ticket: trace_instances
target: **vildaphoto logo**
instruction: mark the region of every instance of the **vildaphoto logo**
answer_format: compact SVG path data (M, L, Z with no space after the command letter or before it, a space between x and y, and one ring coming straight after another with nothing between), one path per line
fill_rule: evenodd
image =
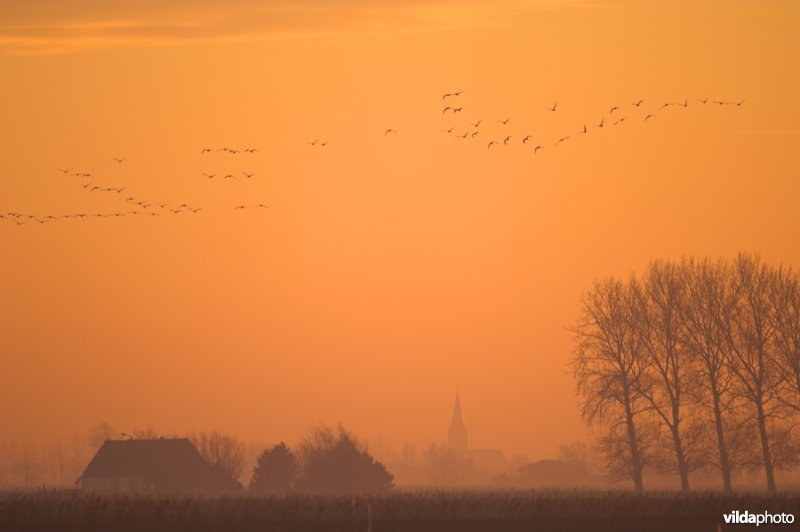
M736 510L722 516L726 524L754 524L758 526L762 524L790 524L794 523L795 519L794 515L790 513L777 513L773 514L769 512L765 511L761 513L752 513L748 511L740 511Z

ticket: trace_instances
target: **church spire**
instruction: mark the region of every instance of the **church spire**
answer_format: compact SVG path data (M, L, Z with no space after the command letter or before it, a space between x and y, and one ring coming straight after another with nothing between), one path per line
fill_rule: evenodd
M462 411L458 391L457 393L451 421L448 433L448 443L449 447L459 452L463 453L467 453L467 429L463 421Z

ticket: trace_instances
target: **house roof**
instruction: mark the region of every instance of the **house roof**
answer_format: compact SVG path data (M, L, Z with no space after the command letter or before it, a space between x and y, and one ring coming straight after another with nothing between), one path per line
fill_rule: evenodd
M238 483L226 475L220 468L210 466L188 439L160 439L148 440L106 440L83 472L83 478L108 477L124 477L140 479L153 484L156 489L163 491L184 491L195 492L235 490Z

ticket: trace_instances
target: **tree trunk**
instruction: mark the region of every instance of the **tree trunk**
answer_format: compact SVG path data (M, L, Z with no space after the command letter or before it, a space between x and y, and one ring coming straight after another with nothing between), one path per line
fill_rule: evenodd
M766 421L761 398L759 397L757 404L758 423L762 449L762 453L764 465L767 484L767 489L768 493L776 493L776 488L774 476L774 470L768 441L768 437L766 425Z
M731 469L725 437L720 404L720 394L717 387L716 379L712 377L711 382L711 387L716 430L718 443L720 466L723 479L723 486L725 491L732 491L731 473Z
M631 455L632 475L634 482L635 490L640 492L644 490L642 475L642 465L641 458L639 453L637 437L633 418L633 414L631 410L630 405L626 402L625 406L627 429Z
M688 468L685 457L685 454L683 450L678 426L676 422L672 427L671 431L675 448L677 462L681 483L681 489L684 493L689 491L689 481Z

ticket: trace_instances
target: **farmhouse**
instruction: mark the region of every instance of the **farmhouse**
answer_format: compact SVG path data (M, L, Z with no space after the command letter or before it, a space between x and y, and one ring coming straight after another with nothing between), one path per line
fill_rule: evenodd
M240 491L241 485L225 473L221 468L209 465L188 439L161 439L144 440L106 440L86 468L82 476L82 485L85 490L95 491L132 492L222 493Z

